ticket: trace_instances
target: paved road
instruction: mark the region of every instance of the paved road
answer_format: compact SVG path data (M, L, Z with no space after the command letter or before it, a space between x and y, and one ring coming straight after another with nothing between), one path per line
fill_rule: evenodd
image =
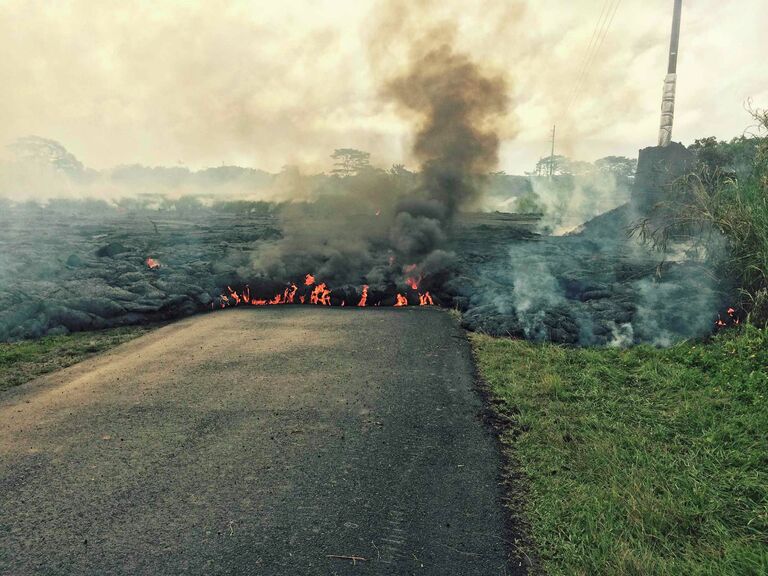
M282 308L229 310L177 322L103 355L0 395L0 575L308 575L359 574L488 575L507 574L504 524L497 483L500 460L493 440L481 424L467 342L449 314L436 310ZM354 563L331 555L366 558Z

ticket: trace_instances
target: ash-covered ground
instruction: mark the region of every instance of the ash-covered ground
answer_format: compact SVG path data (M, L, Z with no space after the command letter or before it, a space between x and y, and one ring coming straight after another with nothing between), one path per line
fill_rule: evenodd
M249 286L255 297L280 293L292 282L300 284L303 277L265 277L253 263L286 243L285 224L301 228L295 208L288 219L280 205L266 204L259 214L198 206L194 211L129 208L88 201L53 201L46 205L5 203L0 214L0 340L12 340L175 318L221 308L220 295ZM661 256L642 247L625 235L626 208L600 218L578 235L556 237L537 235L535 217L496 213L459 214L451 225L444 249L455 255L447 269L451 275L433 277L428 286L436 304L462 311L465 327L493 334L574 344L628 344L647 342L664 345L682 338L710 333L719 307L725 303L722 288L692 262L661 262ZM331 305L357 304L367 278L362 277L359 284L335 284L332 268L324 278L321 270L305 269L330 288ZM380 283L370 291L368 305L393 305L396 292L408 295L409 305L418 305L418 298L400 283ZM357 215L358 225L376 227L376 215ZM311 220L322 217L308 208L305 217ZM160 267L150 268L146 259L155 258Z

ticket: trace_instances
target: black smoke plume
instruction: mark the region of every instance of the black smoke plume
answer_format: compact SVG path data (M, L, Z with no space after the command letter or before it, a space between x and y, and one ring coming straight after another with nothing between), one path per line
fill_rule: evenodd
M433 290L450 275L456 257L442 249L450 234L451 225L458 211L476 206L481 196L486 176L497 165L500 139L496 129L509 106L506 81L502 75L488 71L455 48L454 36L449 27L429 30L407 42L405 66L385 74L374 62L372 68L379 73L382 99L411 123L413 136L411 156L420 166L413 183L404 190L393 185L391 175L371 172L367 178L358 174L341 197L320 199L319 204L334 204L331 218L313 218L307 212L318 207L297 206L293 220L283 222L285 239L255 256L256 271L268 274L298 275L309 269L328 272L331 280L353 284L375 284L380 289L403 282L405 275L421 277ZM395 37L388 40L402 41L402 30L385 26ZM392 3L389 10L412 10L403 4ZM302 270L291 268L290 262L301 262ZM378 213L372 221L360 215ZM377 41L389 41L379 35Z

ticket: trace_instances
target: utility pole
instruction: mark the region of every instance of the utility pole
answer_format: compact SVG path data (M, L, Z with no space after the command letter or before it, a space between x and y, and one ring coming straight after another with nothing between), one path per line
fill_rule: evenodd
M551 151L549 165L549 178L552 179L554 175L555 168L554 161L554 155L555 137L556 125L553 125L551 141Z
M658 145L662 147L668 146L671 141L674 113L676 85L676 70L679 41L682 4L682 0L674 0L674 10L669 54L668 71L665 79L663 91L660 129Z

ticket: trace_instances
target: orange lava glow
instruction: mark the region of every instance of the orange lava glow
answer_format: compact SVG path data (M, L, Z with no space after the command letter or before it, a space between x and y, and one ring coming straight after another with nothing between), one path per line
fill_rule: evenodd
M337 293L333 302L331 298L332 291L325 282L318 282L314 274L306 274L303 284L292 283L269 297L260 298L251 295L251 287L247 285L239 291L227 286L226 291L219 296L218 300L211 303L211 308L224 308L243 305L264 306L299 304L346 307L348 300L340 298L342 292ZM415 280L408 285L413 289L413 293L397 293L394 307L400 307L409 306L409 295L413 303L418 295L419 306L428 306L435 305L435 301L430 292L419 292L415 290L419 282ZM358 307L381 306L381 300L372 302L368 284L361 286L359 299L355 305L354 300L349 301L349 305ZM385 296L387 303L391 301ZM349 294L345 289L344 294Z
M413 290L418 290L422 278L420 274L413 274L417 267L416 264L411 264L407 265L403 268L403 272L407 275L406 280L406 284Z
M740 324L740 320L736 313L736 311L733 307L729 307L726 311L728 317L724 318L719 314L717 319L715 322L715 326L719 329L725 328L729 326L735 326Z
M362 291L361 299L360 300L357 305L359 307L364 307L367 305L368 291L369 286L368 285L364 285Z
M325 283L321 283L314 288L310 297L310 303L312 304L329 306L331 305L330 298L330 291L327 287Z

